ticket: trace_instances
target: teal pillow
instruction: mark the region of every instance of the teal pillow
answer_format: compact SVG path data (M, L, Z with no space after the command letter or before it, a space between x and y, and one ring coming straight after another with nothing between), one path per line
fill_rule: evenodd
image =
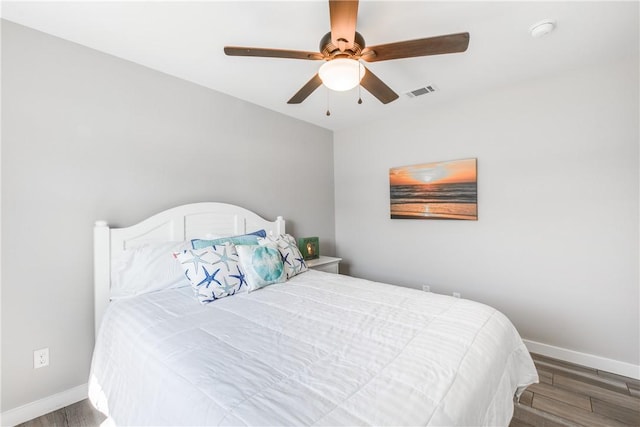
M232 243L235 245L258 245L258 237L265 238L266 236L266 232L265 229L243 235L219 238L211 240L197 239L191 239L192 249L200 249L211 246L223 245L226 243Z
M266 238L258 238L259 244L262 245L272 245L277 247L281 255L287 280L295 276L308 270L308 266L306 264L300 251L297 246L295 238L288 234L278 236L277 238L270 236Z
M247 245L236 247L240 260L241 266L245 273L245 278L249 292L256 290L271 284L284 282L286 279L285 271L281 255L277 247L270 245Z

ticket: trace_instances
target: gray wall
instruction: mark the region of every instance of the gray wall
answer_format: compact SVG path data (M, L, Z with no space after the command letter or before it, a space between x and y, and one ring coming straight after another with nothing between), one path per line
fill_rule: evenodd
M104 219L115 225L130 225L154 213L179 204L202 201L218 201L241 205L271 220L282 214L288 221L288 230L296 235L319 235L324 253L331 254L334 248L333 159L331 132L111 56L4 21L2 25L2 345L2 412L87 382L93 343L92 227L95 220ZM32 351L49 346L51 366L36 371L32 368ZM313 185L303 181L313 165Z
M640 364L638 248L639 224L639 130L638 59L596 69L574 70L458 102L429 109L402 119L373 123L334 133L334 153L337 254L345 259L351 274L412 287L430 284L433 291L449 294L456 290L466 297L495 305L512 319L523 336L531 340L636 365ZM389 220L389 167L473 157L478 158L478 221Z

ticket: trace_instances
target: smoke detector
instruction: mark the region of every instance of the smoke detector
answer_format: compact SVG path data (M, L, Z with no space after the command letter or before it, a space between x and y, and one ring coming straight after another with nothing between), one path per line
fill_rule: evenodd
M532 37L537 38L541 37L548 34L554 30L556 26L555 21L551 20L544 20L530 27L530 33Z

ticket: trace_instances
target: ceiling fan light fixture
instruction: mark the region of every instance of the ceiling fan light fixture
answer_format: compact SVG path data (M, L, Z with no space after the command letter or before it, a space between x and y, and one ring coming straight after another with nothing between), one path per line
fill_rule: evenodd
M327 62L320 67L318 74L324 85L330 89L336 91L346 91L358 86L367 69L358 61L354 59L344 58L337 58Z

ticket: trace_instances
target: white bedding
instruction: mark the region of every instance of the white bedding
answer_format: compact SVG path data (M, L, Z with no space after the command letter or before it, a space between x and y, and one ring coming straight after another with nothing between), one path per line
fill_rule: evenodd
M508 425L513 412L513 396L517 389L537 381L535 367L515 328L503 314L489 307L472 301L311 270L282 284L273 285L249 294L243 293L201 306L189 288L174 289L113 301L105 314L95 348L90 379L90 400L118 425L477 425Z

